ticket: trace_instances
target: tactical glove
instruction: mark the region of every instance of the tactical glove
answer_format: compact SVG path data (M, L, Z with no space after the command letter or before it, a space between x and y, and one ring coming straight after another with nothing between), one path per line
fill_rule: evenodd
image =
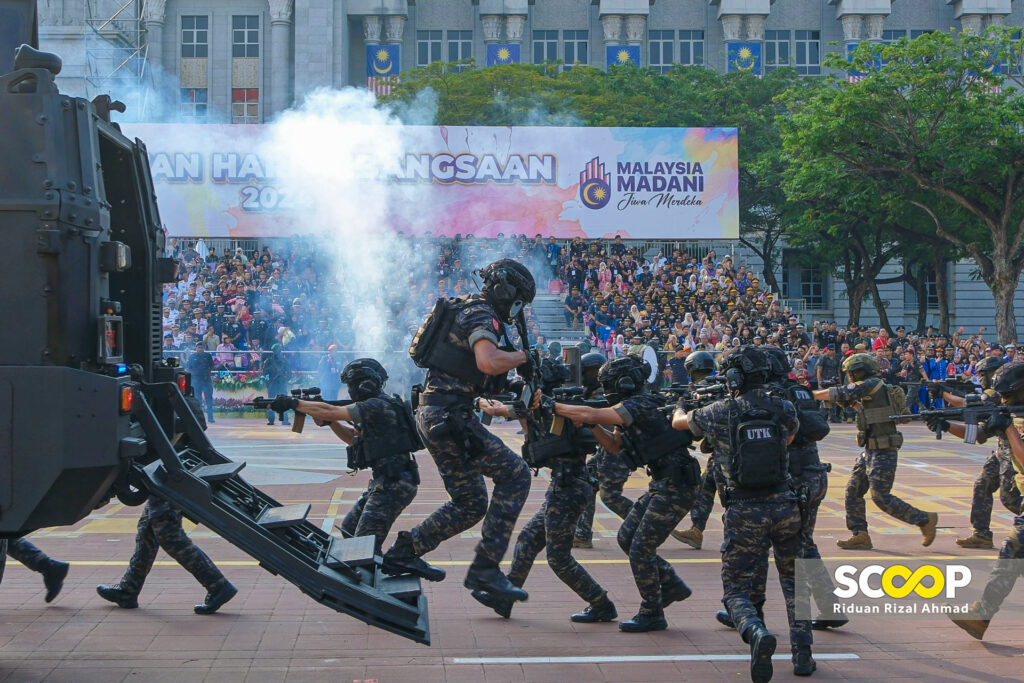
M938 416L927 416L925 421L930 431L934 432L941 431L945 432L949 431L950 426L950 422Z
M1012 418L1010 415L1000 412L996 412L987 420L984 426L987 433L998 436L1004 434L1006 430L1013 424Z
M295 397L284 395L279 395L274 398L269 407L273 411L280 414L290 410L296 409L299 401Z

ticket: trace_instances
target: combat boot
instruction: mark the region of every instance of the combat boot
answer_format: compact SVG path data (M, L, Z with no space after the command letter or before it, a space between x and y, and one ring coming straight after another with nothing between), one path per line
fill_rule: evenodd
M870 537L867 531L857 531L850 539L837 541L837 546L843 549L852 550L858 549L869 550L873 548Z
M811 628L814 630L823 630L839 628L847 624L849 621L847 617L840 615L835 615L830 618L819 615L819 617L811 621Z
M60 592L69 569L69 563L51 559L42 571L44 581L44 585L47 591L44 599L47 604L53 601Z
M577 548L592 549L594 546L592 540L579 538L574 538L572 544L572 548Z
M934 540L936 535L938 515L933 512L928 512L928 521L921 525L920 526L922 534L922 546L927 547L931 545Z
M381 568L382 572L389 575L410 574L426 580L435 582L444 580L446 574L445 570L431 565L415 554L412 536L408 531L400 531L394 544L383 557Z
M217 610L236 595L238 591L230 582L225 579L222 586L216 590L208 592L203 604L194 605L194 613L199 614L206 615L215 613Z
M715 617L718 622L724 626L731 629L735 629L735 624L728 612L724 610L720 610L716 612Z
M977 640L982 640L985 633L990 623L990 619L972 618L964 619L952 614L949 617L953 623ZM974 602L971 607L970 614L979 616L979 602Z
M685 600L692 595L692 591L682 579L677 577L675 580L661 586L663 608L667 608L671 604Z
M608 598L606 592L602 597L589 605L581 612L573 614L570 618L572 622L579 623L587 623L610 622L617 618L617 611L613 603Z
M993 539L989 536L988 538L981 536L976 532L969 536L956 539L956 544L962 548L975 549L994 549Z
M691 528L685 531L681 531L675 530L671 531L672 537L681 542L690 546L695 549L701 550L703 538L703 532L695 526L691 526Z
M777 638L768 631L762 623L756 623L747 628L744 634L744 640L750 644L751 659L750 664L751 680L755 683L766 683L771 680L773 673L772 658L777 646Z
M494 610L501 618L509 619L512 609L514 605L514 601L496 597L485 591L477 590L471 591L471 596L480 603Z
M813 658L810 645L798 645L792 647L792 658L794 674L798 676L810 676L816 669L816 663Z
M137 596L125 590L119 585L101 585L97 585L97 592L101 598L114 603L122 608L129 609L133 609L138 607Z
M486 561L477 556L467 573L464 583L465 588L487 592L496 598L514 601L524 601L528 599L528 593L510 582L497 565L489 566Z
M659 611L653 612L640 612L630 620L620 622L619 627L620 631L633 633L663 630L667 629L667 623L663 611Z

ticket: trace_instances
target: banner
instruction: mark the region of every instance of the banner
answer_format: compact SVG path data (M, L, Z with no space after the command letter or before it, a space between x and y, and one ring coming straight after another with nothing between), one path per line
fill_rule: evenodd
M641 66L641 50L639 45L611 45L606 47L606 62L608 66L619 66L630 65L638 67Z
M735 128L646 128L394 126L387 131L358 131L372 139L401 139L400 158L337 161L365 172L363 176L342 183L316 202L336 202L341 198L366 196L365 182L386 189L386 199L369 207L383 228L410 234L495 236L499 233L592 238L615 236L644 239L734 239L738 237L738 146ZM260 153L272 125L163 124L124 124L125 135L140 137L147 145L162 220L171 236L244 237L282 236L309 232L286 179L276 177L273 160Z
M367 79L367 88L379 96L391 94L392 89L397 83L400 71L400 45L394 44L366 45Z
M758 42L729 42L727 46L727 58L728 72L739 71L752 73L757 76L762 76L762 44Z
M491 66L515 63L520 63L521 59L521 45L517 43L503 44L496 44L492 43L486 45L486 65Z

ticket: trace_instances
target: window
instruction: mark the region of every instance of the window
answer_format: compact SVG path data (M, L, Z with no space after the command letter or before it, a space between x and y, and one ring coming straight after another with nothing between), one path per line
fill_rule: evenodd
M679 30L679 36L680 40L679 47L679 63L685 65L704 65L704 31L700 30Z
M442 31L438 30L431 31L417 31L417 66L422 67L434 62L441 60L441 53Z
M180 88L180 103L179 110L182 117L198 120L204 120L207 115L207 110L208 92L206 88Z
M585 65L589 63L589 30L563 30L565 69L570 69L572 64L578 63Z
M208 54L208 27L209 17L205 16L181 16L182 27L181 40L181 58L206 58Z
M672 67L674 63L674 52L675 30L650 30L648 43L649 51L649 65L662 73L669 71Z
M999 66L1000 73L1004 75L1015 76L1021 76L1023 72L1020 57L1020 52L1015 50L1012 54L1005 54L997 55L1000 61ZM1014 31L1009 38L1015 43L1021 40L1021 31Z
M255 88L232 88L232 123L259 123L259 89Z
M811 267L805 267L800 269L799 273L800 287L800 297L804 302L804 308L809 309L821 309L825 308L824 286L824 277L822 269Z
M557 61L557 51L558 31L552 30L547 30L539 31L535 30L533 33L533 60L535 64L542 64L547 61Z
M468 59L472 57L472 31L447 31L448 51L448 62L458 62L464 59ZM453 68L455 71L460 72L465 68L461 65Z
M884 30L882 33L881 43L887 45L893 44L901 38L906 37L906 31L902 30Z
M937 310L939 306L938 303L938 296L934 269L929 268L918 271L917 276L923 276L927 302L926 306L928 310ZM916 310L918 305L918 293L916 289L908 284L904 284L904 308Z
M232 57L259 57L259 15L249 15L247 16L232 16Z
M910 29L910 40L913 40L925 34L935 32L931 29Z
M767 72L779 67L789 65L790 61L790 32L787 30L783 31L779 30L766 30L765 35L763 49L763 63L764 71Z
M817 75L821 74L820 59L820 31L798 30L796 34L795 49L796 49L795 60L798 73L804 75Z

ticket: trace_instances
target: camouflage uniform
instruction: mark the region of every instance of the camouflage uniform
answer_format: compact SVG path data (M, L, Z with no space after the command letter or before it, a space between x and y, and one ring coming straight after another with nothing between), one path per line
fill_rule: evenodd
M629 477L629 468L619 455L608 453L605 449L599 448L587 464L598 482L598 494L605 506L621 518L625 519L633 505L633 501L623 495L624 486ZM592 495L579 518L575 533L575 538L587 541L592 539L592 529L596 506L596 498Z
M550 484L546 492L544 504L520 532L515 545L513 562L508 578L515 586L522 587L540 550L546 546L547 562L556 575L583 600L593 603L604 595L605 591L571 555L574 524L589 501L594 501L594 492L585 467L581 461L566 459L553 464Z
M858 413L858 444L866 448L856 459L846 490L845 506L847 527L855 534L868 529L865 507L864 496L870 489L873 502L886 513L906 523L921 526L930 521L927 513L912 506L891 493L897 467L898 449L903 437L895 428L895 424L892 420L880 425L888 433L879 438L891 445L878 447L874 430L879 426L866 424L865 412L862 408ZM887 392L887 385L879 377L871 377L865 380L829 389L831 402L847 405ZM891 408L884 399L886 408Z
M713 459L709 458L702 477L701 483L697 491L695 502L690 512L691 524L702 531L706 528L706 524L712 510L717 489Z
M743 412L756 406L744 394L735 399L722 400L688 414L689 426L695 437L713 436L714 446L713 458L725 490L719 492L725 505L722 577L724 593L723 602L739 633L745 634L750 626L762 623L758 608L764 600L767 577L769 550L773 550L785 600L792 646L810 645L812 641L810 622L795 620L795 561L801 554L801 519L796 498L786 483L761 497L744 499L732 493L733 486L728 475L731 458L732 425ZM787 401L771 399L782 413L784 432L791 433L798 425L795 407Z
M182 512L163 499L150 495L137 526L136 547L127 569L120 583L120 589L132 596L138 595L153 564L159 546L187 570L211 593L215 593L228 581L204 552L189 539L182 527Z
M671 565L657 554L657 550L690 509L696 496L697 481L687 482L674 475L685 471L692 457L685 448L663 456L659 459L646 492L634 504L619 530L617 537L620 547L628 554L635 581L641 596L640 615L653 615L662 613L662 586L681 582ZM655 437L671 428L659 411L660 403L653 395L641 393L625 399L613 407L622 419L624 428L633 429L647 437Z
M482 425L472 409L472 400L483 389L470 382L431 368L427 375L416 418L417 427L424 444L431 455L451 499L411 530L414 552L418 557L434 549L443 541L471 527L483 519L482 537L475 552L495 563L500 562L508 546L516 521L529 493L531 477L525 462ZM455 326L447 341L455 346L469 351L477 341L488 340L499 346L499 337L506 334L492 307L482 298L471 297L458 310ZM484 476L495 482L489 505Z
M971 524L975 535L981 538L991 540L993 536L990 527L993 504L992 495L998 490L1000 494L1000 499L1005 508L1016 515L1020 515L1022 511L1022 496L1014 480L1015 471L1013 465L1009 442L1001 433L997 438L997 447L986 460L974 484L971 514ZM993 401L998 402L998 394L989 388L983 395L986 402ZM980 433L976 443L983 443L988 439Z
M372 535L376 537L376 548L379 553L383 543L396 519L415 497L418 489L419 478L417 464L410 454L395 453L372 463L372 478L367 488L346 515L341 525L341 532L347 536L363 536ZM372 424L375 432L391 432L404 431L408 429L405 419L396 411L396 407L383 397L375 397L347 406L353 424L367 426Z
M24 538L10 540L8 543L6 554L19 562L29 569L36 572L43 572L48 566L51 560L45 553Z

